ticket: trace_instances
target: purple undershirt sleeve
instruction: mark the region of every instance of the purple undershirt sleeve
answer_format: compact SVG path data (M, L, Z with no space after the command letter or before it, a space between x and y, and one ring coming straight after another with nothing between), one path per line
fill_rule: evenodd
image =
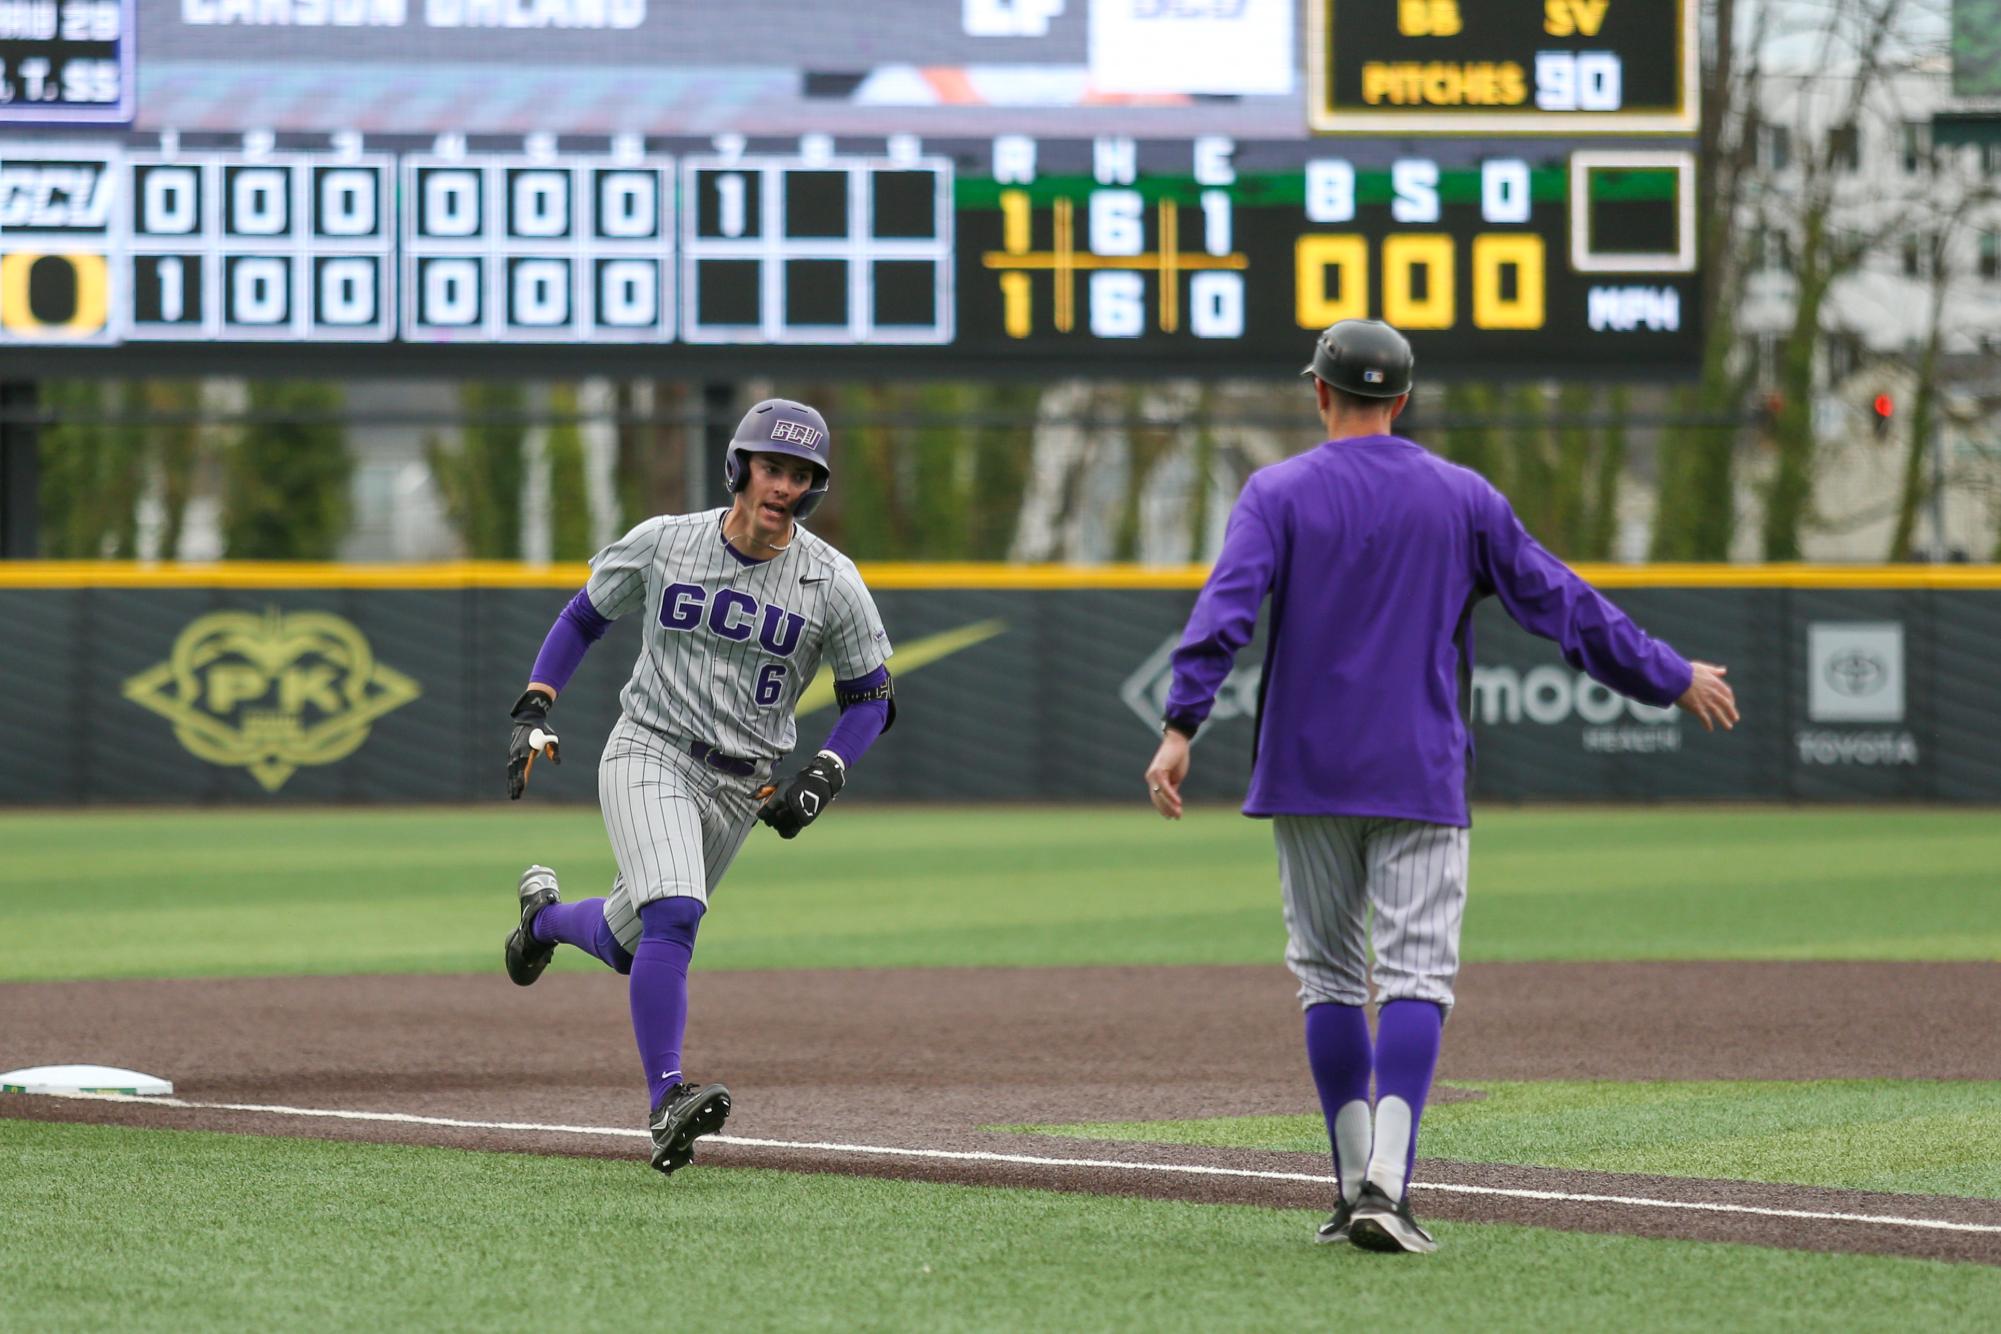
M1210 714L1216 693L1232 668L1235 655L1251 638L1262 603L1273 582L1276 564L1276 546L1254 485L1246 487L1230 517L1223 546L1192 611L1179 644L1172 656L1173 677L1163 712L1167 720L1198 727Z
M822 748L834 752L842 761L844 769L851 769L885 728L889 718L888 700L872 699L845 706ZM889 673L886 667L881 667L863 677L836 683L837 693L854 693L876 689L888 682Z
M580 590L563 609L548 633L535 660L530 679L549 685L560 691L567 686L590 646L604 635L611 622L598 613L584 590Z
M1559 644L1566 662L1609 687L1648 705L1670 705L1686 691L1692 678L1692 665L1670 646L1648 634L1528 534L1503 496L1490 490L1476 539L1481 579L1499 596L1510 616L1525 629Z

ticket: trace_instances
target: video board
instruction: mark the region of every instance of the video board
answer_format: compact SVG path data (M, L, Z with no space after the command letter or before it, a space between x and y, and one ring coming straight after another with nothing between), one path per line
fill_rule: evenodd
M134 90L135 0L0 0L0 129L10 125L120 123L132 119Z
M659 41L663 6L635 0L528 6L456 0L178 0L147 27L163 0L139 0L146 84L130 129L0 127L0 359L39 372L211 366L218 351L246 372L440 370L529 365L570 370L1264 373L1295 366L1308 333L1345 316L1383 317L1407 330L1428 371L1689 370L1700 352L1693 156L1687 141L1660 137L1318 135L1306 123L1304 66L1283 94L1269 65L1238 94L1108 93L1092 83L1091 35L1202 10L1119 0L1122 28L1078 0L967 0L942 27L937 4L900 40L936 60L913 85L894 59L862 71L812 67L885 57L855 14L774 0L688 18L680 35L700 60L738 60L746 24L818 24L783 98L765 96L765 68L591 65ZM991 49L1042 53L1030 79L993 77L975 58ZM1204 10L1210 41L1225 10L1271 24L1270 0ZM679 103L676 82L701 76L710 101ZM1658 0L1575 0L1610 16ZM555 14L577 23L522 32L511 19ZM536 81L553 68L568 79L561 96ZM417 67L392 56L454 52ZM236 61L262 78L232 84Z
M1306 0L1311 21L1309 119L1322 132L1580 134L1694 133L1698 116L1698 0Z

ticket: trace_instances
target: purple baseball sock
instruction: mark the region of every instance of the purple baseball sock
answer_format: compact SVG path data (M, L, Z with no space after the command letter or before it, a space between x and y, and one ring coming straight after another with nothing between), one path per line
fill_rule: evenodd
M1343 1197L1351 1201L1359 1191L1366 1169L1370 1148L1369 1085L1373 1059L1371 1038L1364 1008L1323 1002L1305 1010L1305 1036L1308 1059L1323 1110Z
M556 903L543 908L531 922L531 935L544 944L569 944L591 954L621 974L629 973L632 966L632 956L620 946L604 919L603 898L591 898L572 903Z
M1415 1156L1418 1128L1437 1062L1444 1014L1442 1007L1428 1000L1392 1000L1380 1006L1376 1047L1377 1091L1374 1143L1367 1176L1394 1199L1401 1199L1407 1187Z
M680 1081L681 1051L687 1016L687 976L698 925L706 906L690 897L675 897L649 902L641 907L642 938L632 960L629 995L634 1033L647 1076L651 1106L657 1105L669 1086Z

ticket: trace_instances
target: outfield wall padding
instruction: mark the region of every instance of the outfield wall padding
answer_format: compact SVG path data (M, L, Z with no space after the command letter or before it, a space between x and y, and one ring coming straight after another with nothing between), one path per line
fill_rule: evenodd
M296 803L501 801L508 708L569 588L546 580L536 586L210 586L0 587L0 674L13 734L0 778L0 803ZM1491 599L1476 614L1476 665L1467 699L1477 738L1474 795L1489 800L1568 799L2001 800L2001 588L1679 587L1619 587L1611 595L1643 624L1692 656L1727 663L1745 716L1735 734L1711 736L1681 714L1633 707L1566 666L1552 645L1519 631ZM876 595L894 643L900 720L855 773L851 799L1141 802L1169 651L1195 596L1193 587L918 587L880 587ZM624 622L595 647L556 710L565 763L536 769L533 801L595 802L595 763L636 652L636 627ZM1201 800L1240 796L1249 771L1259 647L1253 644L1198 745L1191 794ZM835 717L830 704L800 718L802 748L816 749Z

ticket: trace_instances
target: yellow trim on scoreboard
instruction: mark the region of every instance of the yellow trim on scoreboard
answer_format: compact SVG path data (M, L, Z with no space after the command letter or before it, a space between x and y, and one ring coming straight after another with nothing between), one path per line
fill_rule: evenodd
M541 566L494 560L414 565L379 565L272 562L188 564L99 561L0 561L0 589L164 588L345 589L579 588L589 576L584 564ZM1573 566L1581 576L1600 588L2001 589L2001 565L1617 564L1586 563ZM916 563L864 563L859 568L873 589L1009 590L1014 589L1199 589L1207 576L1208 566L1071 565L964 562Z

